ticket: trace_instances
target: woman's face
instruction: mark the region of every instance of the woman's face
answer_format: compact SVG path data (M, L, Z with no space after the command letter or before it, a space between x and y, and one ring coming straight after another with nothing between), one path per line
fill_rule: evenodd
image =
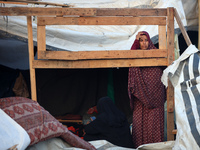
M140 48L140 49L144 50L148 49L149 42L146 35L141 35L139 40Z

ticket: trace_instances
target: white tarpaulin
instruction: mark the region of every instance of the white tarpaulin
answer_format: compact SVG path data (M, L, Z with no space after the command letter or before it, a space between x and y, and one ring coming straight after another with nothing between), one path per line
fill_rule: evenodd
M186 150L190 149L195 150L200 149L200 119L199 121L200 115L200 52L194 45L190 45L181 56L168 67L164 71L162 78L163 83L167 86L167 82L168 76L174 87L175 99L175 110L176 118L177 132L174 150Z
M46 26L46 41L47 45L60 49L75 51L96 50L129 50L133 42L138 31L148 31L152 38L158 34L158 28L156 25L152 26L139 26L135 25L119 26L77 26L73 25L69 26ZM93 1L85 0L60 0L55 3L65 4L69 4L75 8L163 8L172 7L176 8L178 12L184 26L187 26L187 23L184 10L182 0L144 0L140 1L136 0L91 0ZM27 38L27 28L26 17L22 16L10 16L6 17L0 16L0 30L6 31L12 34L22 37ZM36 27L37 18L33 17L33 31L34 41L36 41L37 32ZM28 7L44 7L46 6L29 4ZM45 2L54 2L56 1L50 0L45 0ZM6 7L13 6L17 6L13 5L5 4ZM176 21L175 22L175 28L178 28ZM52 7L51 5L46 7ZM22 7L27 7L23 5Z
M199 14L198 5L198 0L182 0L182 2L186 18L187 22L188 29L189 28L194 30L198 29L196 30L198 31Z

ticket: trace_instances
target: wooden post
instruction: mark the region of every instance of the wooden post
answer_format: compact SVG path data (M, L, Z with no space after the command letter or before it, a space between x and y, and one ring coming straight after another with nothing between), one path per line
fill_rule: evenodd
M166 38L166 25L159 25L158 30L159 35L158 33L159 36L159 49L166 49L167 45Z
M29 62L30 74L31 90L31 99L37 101L36 90L36 81L35 72L35 68L33 68L34 54L33 43L33 39L32 24L32 19L31 21L32 17L31 16L27 16L27 20L28 36L28 41L29 57Z
M38 52L45 51L46 51L46 33L45 26L39 26L38 24L37 29L37 48Z
M190 39L184 27L180 17L178 14L177 10L174 8L174 15L178 24L181 31L186 42L188 46L191 44L192 44Z
M174 136L172 132L174 128L174 89L170 81L168 81L167 98L167 140L174 140ZM172 8L167 8L167 40L168 58L168 67L174 60L174 9Z

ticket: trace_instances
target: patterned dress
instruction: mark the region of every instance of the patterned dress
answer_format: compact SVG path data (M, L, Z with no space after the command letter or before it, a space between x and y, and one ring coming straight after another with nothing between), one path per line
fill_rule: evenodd
M132 134L133 142L136 148L143 144L161 142L164 140L164 104L166 99L164 86L161 81L161 77L163 72L160 67L129 67L128 84L128 92L130 100L130 106L133 111L133 121ZM156 49L151 40L148 33L143 31L147 37L149 42L149 46L147 50L152 49ZM139 49L139 40L135 39L133 46L132 44L131 50Z

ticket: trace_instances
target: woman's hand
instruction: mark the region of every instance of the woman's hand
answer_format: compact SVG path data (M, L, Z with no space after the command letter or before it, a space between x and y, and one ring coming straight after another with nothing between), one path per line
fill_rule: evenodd
M143 32L138 32L137 36L136 34L136 38L138 41L141 36L142 33L143 35Z

